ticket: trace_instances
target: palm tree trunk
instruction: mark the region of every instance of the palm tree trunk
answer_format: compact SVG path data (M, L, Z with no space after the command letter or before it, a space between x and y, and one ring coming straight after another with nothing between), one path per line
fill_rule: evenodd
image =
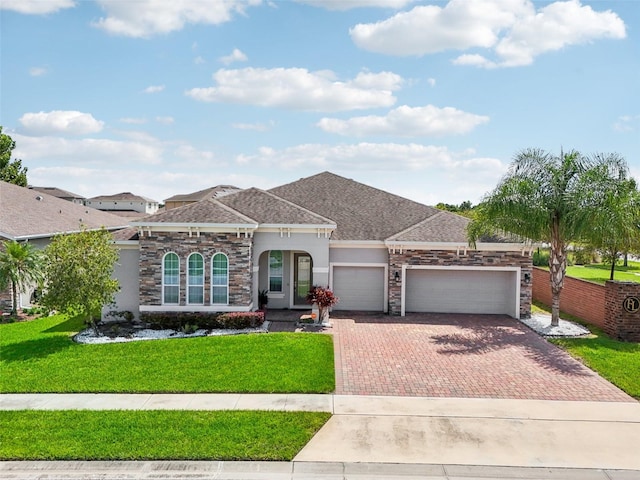
M558 221L554 221L552 225L551 245L551 249L549 261L550 273L550 279L552 298L552 313L551 326L559 326L560 304L560 296L563 286L564 278L566 270L567 258L566 248L560 236Z
M17 284L13 281L11 282L12 290L12 305L11 316L17 316L18 298L18 289Z

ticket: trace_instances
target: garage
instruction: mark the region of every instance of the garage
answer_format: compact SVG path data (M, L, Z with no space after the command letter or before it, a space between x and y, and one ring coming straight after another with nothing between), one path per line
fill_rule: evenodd
M406 270L405 288L405 312L459 313L480 314L505 314L514 317L519 317L519 273L517 269L503 268L479 268L472 269L432 268L411 268Z
M332 266L332 288L335 294L341 299L335 308L339 310L373 311L380 312L386 311L385 307L387 302L385 292L386 281L385 266Z

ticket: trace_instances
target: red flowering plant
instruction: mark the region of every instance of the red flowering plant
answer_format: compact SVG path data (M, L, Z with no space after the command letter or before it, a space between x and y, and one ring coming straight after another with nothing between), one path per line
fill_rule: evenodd
M314 304L318 306L319 322L325 321L328 314L328 309L339 302L339 298L327 287L317 286L312 286L306 297L306 301L310 304Z

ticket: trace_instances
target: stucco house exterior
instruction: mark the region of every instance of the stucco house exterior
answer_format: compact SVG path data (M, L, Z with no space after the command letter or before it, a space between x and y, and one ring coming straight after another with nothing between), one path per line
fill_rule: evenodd
M516 318L529 315L531 306L531 247L525 244L500 242L479 243L472 249L466 239L467 218L442 211L328 172L323 172L267 191L251 188L173 208L131 223L132 228L116 233L116 243L121 252L115 275L123 286L116 300L118 310L130 310L137 315L143 312L204 312L249 311L258 309L258 292L268 290L270 309L309 309L304 298L311 285L328 285L341 300L335 309L383 312L401 316L408 312L440 312L506 314Z
M121 230L128 225L127 221L120 217L54 196L48 194L41 190L27 188L0 181L0 241L13 240L20 242L30 242L37 248L41 249L47 246L55 234L77 232L84 228L90 230L104 228L111 231ZM10 310L12 301L10 291L0 291L0 310L5 309ZM19 294L19 308L29 306L34 286Z
M117 194L92 197L85 200L85 205L89 206L98 210L109 211L113 213L128 212L136 212L145 215L155 214L159 208L159 203L155 200L128 192L123 192Z

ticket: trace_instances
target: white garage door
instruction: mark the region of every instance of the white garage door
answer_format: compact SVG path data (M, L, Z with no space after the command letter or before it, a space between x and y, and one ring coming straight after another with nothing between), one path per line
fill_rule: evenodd
M334 308L338 310L347 310L376 311L380 312L384 311L384 289L385 281L384 268L380 267L369 267L335 266L333 269L333 291L339 297L340 301Z
M468 270L408 269L406 277L406 295L405 312L414 312L459 313L504 314L514 316L516 312L516 283L517 275L514 271Z

